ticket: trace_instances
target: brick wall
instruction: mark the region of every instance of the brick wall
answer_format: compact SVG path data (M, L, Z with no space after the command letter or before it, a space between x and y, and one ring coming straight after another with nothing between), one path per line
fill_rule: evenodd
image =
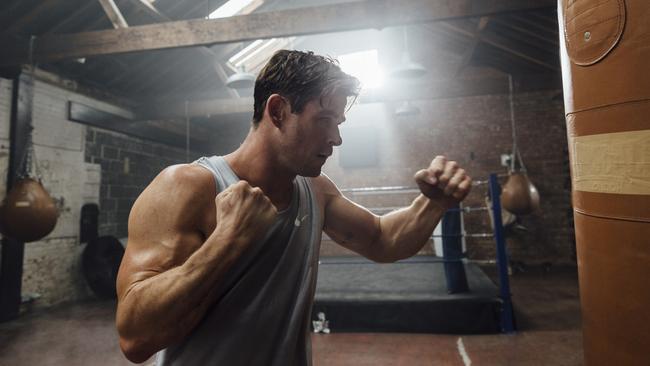
M474 179L485 180L490 172L505 173L500 163L500 155L510 152L512 143L508 95L487 95L470 97L412 101L422 112L415 117L401 118L392 116L395 104L355 105L348 114L348 129L363 127L378 131L379 159L375 167L347 169L341 167L337 152L323 169L341 188L372 186L413 186L412 174L428 164L438 153L460 162ZM533 214L521 217L519 222L529 230L509 232L508 243L512 259L529 263L548 262L564 263L574 261L573 227L570 200L570 182L566 144L566 134L562 101L554 98L559 91L521 93L515 97L515 111L520 149L531 179L541 194L541 209ZM467 238L468 256L473 259L489 260L495 257L495 246L492 239ZM389 197L373 196L351 198L368 207L394 206L407 203L415 196L402 194ZM483 233L491 231L489 218L485 211L465 215L467 233ZM484 206L488 186L478 186L473 189L465 204L471 206ZM322 254L346 254L324 242ZM343 127L342 132L345 147L346 131Z
M110 235L120 238L127 237L127 222L129 213L133 203L140 193L163 168L170 165L187 162L185 150L107 130L87 126L86 130L85 153L85 162L97 164L101 167L102 178L99 199L100 210L99 223L99 235ZM207 152L201 152L191 151L189 157L190 162L202 155L206 156Z

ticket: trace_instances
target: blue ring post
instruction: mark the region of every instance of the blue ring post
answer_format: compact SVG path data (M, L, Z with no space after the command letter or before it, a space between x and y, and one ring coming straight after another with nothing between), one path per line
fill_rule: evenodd
M494 222L494 234L497 250L497 264L499 279L499 283L500 297L503 303L501 311L501 329L503 333L511 333L515 332L514 317L509 281L508 268L508 255L503 230L501 205L500 202L500 186L498 182L496 174L490 174L489 179L489 189L492 206Z

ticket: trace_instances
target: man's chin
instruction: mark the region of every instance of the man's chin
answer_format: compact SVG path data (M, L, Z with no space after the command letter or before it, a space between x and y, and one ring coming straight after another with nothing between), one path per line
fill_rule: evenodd
M317 177L321 175L321 170L320 168L316 170L309 170L302 172L301 176L308 177Z
M322 167L321 165L317 165L319 166L305 167L303 168L299 174L300 175L306 177L317 177L321 175L321 171Z

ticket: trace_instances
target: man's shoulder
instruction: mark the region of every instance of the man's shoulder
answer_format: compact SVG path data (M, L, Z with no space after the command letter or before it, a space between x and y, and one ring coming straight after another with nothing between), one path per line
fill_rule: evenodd
M155 207L164 207L169 205L184 208L206 202L206 197L214 197L216 194L216 185L211 172L204 168L196 164L179 164L166 167L153 180L147 188L142 193L138 200L146 204L146 206L152 205Z
M331 198L340 196L341 193L336 185L328 176L323 173L322 172L319 176L310 178L311 179L312 187L316 195L321 199L323 203L327 204Z
M179 164L169 166L162 170L151 184L171 188L175 190L179 189L185 191L194 191L194 190L202 192L211 187L215 187L214 177L213 177L212 173L200 165L192 163L193 164Z
M336 186L328 176L323 173L316 177L307 178L311 181L311 184L315 191L324 192L332 189L336 189Z
M162 227L175 228L182 227L199 230L205 216L214 206L214 198L216 194L214 179L209 171L194 164L181 164L167 167L161 171L135 201L129 217L129 232L137 237L138 232L144 232L147 236L152 234L147 230L134 230L141 225L146 227L153 225L158 230Z

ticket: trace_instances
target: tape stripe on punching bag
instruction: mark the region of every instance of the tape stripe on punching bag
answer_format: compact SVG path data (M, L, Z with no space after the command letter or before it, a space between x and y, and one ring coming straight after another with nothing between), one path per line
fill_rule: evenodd
M585 365L648 365L650 345L650 287L648 280L650 276L650 71L650 0L558 0L558 15L560 24L562 69L571 172L583 324Z

